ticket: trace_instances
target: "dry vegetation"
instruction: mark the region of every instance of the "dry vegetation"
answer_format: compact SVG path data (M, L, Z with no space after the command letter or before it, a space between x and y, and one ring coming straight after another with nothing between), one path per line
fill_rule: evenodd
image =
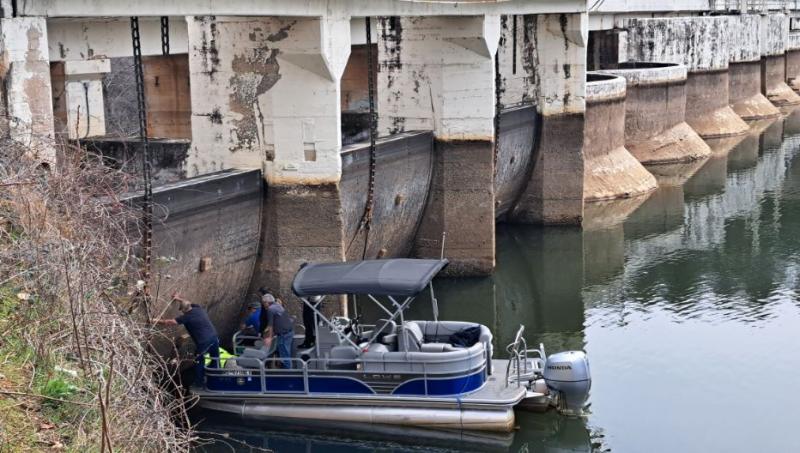
M136 279L132 248L138 240L135 227L138 213L121 202L119 196L126 191L128 182L124 174L106 169L99 159L73 149L62 152L58 165L49 171L25 158L25 149L9 142L0 143L0 450L23 451L59 449L78 451L187 451L192 440L183 402L171 395L168 365L147 347L152 331L146 323L145 302L131 291L128 284Z

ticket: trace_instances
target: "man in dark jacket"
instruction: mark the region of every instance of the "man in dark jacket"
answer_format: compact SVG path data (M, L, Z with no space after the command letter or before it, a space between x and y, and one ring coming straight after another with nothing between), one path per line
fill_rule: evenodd
M196 346L195 382L199 387L203 383L205 360L205 354L209 353L212 360L209 367L218 367L219 353L219 341L217 333L204 308L183 298L177 292L172 295L172 301L178 302L182 315L172 319L153 319L152 323L169 326L184 325Z

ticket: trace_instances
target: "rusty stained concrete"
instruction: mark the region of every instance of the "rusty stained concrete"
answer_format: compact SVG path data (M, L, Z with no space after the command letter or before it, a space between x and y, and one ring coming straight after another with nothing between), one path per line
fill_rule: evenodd
M2 121L8 124L7 128L12 139L30 147L32 158L51 164L55 163L54 126L49 56L47 45L47 30L46 21L42 18L0 18L0 46L3 50L0 77L4 80L7 113L8 117Z

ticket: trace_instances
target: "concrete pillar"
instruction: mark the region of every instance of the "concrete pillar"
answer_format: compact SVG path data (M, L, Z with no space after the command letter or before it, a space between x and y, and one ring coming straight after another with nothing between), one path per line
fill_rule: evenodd
M2 49L2 61L0 61L0 75L4 82L9 134L10 138L29 147L32 158L51 164L55 163L53 114L46 20L42 17L0 18L0 49Z
M761 93L761 16L756 14L746 15L731 16L729 20L731 35L736 38L730 41L729 82L729 102L733 110L744 120L752 120L780 116L780 111Z
M789 26L789 18L782 14L769 14L762 17L761 34L762 93L774 104L780 107L800 104L800 96L791 89L786 83L786 65L785 54L788 46Z
M530 15L501 16L501 36L497 54L499 83L497 88L500 100L500 113L496 131L497 143L494 174L495 215L498 220L505 220L507 213L513 208L527 184L533 164L533 155L539 133L539 115L536 108L537 98L537 88L535 56L535 44L536 16Z
M628 62L617 64L616 68L600 71L624 77L627 82L625 108L625 146L642 164L651 165L691 161L708 157L711 152L708 146L702 139L685 121L687 71L685 65L673 63Z
M96 60L70 61L64 62L66 114L67 112L66 134L69 139L75 139L106 135L104 98L103 91L103 74L110 72L110 59L98 59Z
M263 168L268 185L263 213L262 248L253 280L253 287L268 286L284 297L289 298L291 281L302 261L338 261L344 259L339 181L341 173L340 102L339 82L348 58L350 46L350 17L298 18L256 17L189 17L188 22L192 110L192 148L187 162L192 176L230 167Z
M656 180L625 147L625 106L626 80L619 76L589 72L587 76L586 91L586 124L584 134L584 152L586 169L584 175L584 198L585 202L634 197L650 192L657 187Z
M542 117L542 130L530 180L518 203L509 214L509 219L516 222L558 225L580 225L583 216L584 144L586 47L588 36L588 19L586 14L547 14L536 16L535 51L537 78L539 82L537 100L539 113Z
M432 185L425 214L418 231L414 254L420 257L439 257L442 249L442 237L445 232L444 256L452 261L446 270L451 275L487 275L494 270L494 141L495 85L494 58L500 35L500 16L437 17L384 18L380 20L378 95L379 129L382 135L414 130L433 130L435 138L435 157Z
M790 31L789 34L787 43L786 60L786 79L788 85L796 92L800 92L800 31Z
M729 106L729 92L728 69L730 42L729 19L724 16L694 17L631 19L627 21L629 41L628 56L633 61L680 63L686 65L688 71L686 89L686 122L703 138L739 135L747 132L748 126Z

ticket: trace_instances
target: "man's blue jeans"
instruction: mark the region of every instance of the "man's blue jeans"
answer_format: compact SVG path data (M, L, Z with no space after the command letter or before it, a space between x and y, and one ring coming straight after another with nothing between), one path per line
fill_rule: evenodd
M211 359L210 368L219 368L219 358L220 354L219 349L219 340L215 339L214 341L205 345L199 345L197 349L197 353L195 367L195 385L202 387L204 383L205 353L209 353Z
M282 365L284 369L291 369L291 358L294 334L292 329L286 333L277 335L276 336L277 344L276 349L281 360Z

